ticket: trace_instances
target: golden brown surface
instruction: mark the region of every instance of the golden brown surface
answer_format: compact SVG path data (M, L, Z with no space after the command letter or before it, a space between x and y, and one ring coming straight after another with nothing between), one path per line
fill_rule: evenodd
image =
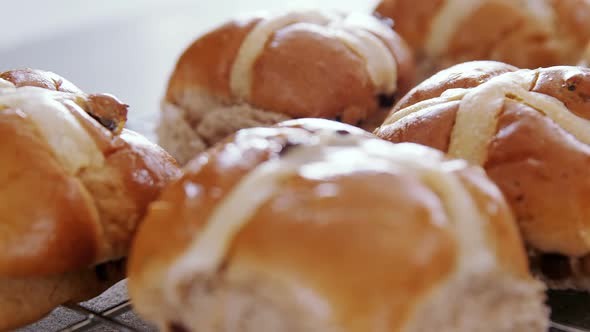
M535 85L532 90L533 91L549 95L561 101L573 113L583 118L590 120L590 71L586 69L575 67L553 67L551 68L541 69Z
M376 323L378 313L387 313L387 325L380 327L393 332L404 325L417 302L454 272L460 256L456 221L450 220L438 194L412 173L375 171L353 171L311 179L297 173L283 179L280 187L255 213L232 240L219 271L213 273L223 280L224 271L240 271L253 278L272 276L311 290L327 303L334 314L335 325L347 327L347 331L367 331ZM299 144L308 145L313 138L309 132L327 128L325 123L309 120L305 122L290 122L280 128L242 130L189 163L182 178L168 186L158 200L152 204L135 240L130 257L129 276L130 293L140 313L150 312L148 307L161 309L159 317L145 316L155 320L165 316L167 312L182 309L169 307L167 303L148 303L149 299L167 298L171 290L167 273L171 267L198 237L215 208L246 175L267 160L281 157L283 150ZM472 196L486 221L482 226L489 248L497 258L502 269L519 278L528 279L527 262L517 229L499 191L480 171L467 167L454 171ZM335 187L337 195L323 195L319 189L326 185ZM354 132L347 135L365 136L365 140L375 139L365 133ZM163 233L168 234L170 241L159 241Z
M281 113L291 117L318 117L336 119L352 124L368 120L373 116L381 116L378 112L382 107L379 97L391 100L394 96L380 96L380 91L374 85L367 70L365 60L339 39L325 32L319 33L315 24L289 24L273 33L253 65L251 96L244 101L259 109ZM231 70L242 42L261 18L255 18L244 21L232 21L199 38L182 54L170 79L165 100L179 106L183 97L189 91L206 91L225 104L238 104L241 99L231 93L230 84ZM414 65L412 53L404 41L398 36L388 39L375 35L383 41L397 62L397 83L399 87L395 96L402 96L414 84Z
M95 295L122 277L122 272L98 282L90 266L125 257L132 236L149 203L157 197L161 188L180 173L175 161L164 151L136 133L122 129L126 119L127 106L108 95L86 95L64 79L52 73L28 69L3 72L0 76L14 83L18 88L32 86L40 88L31 90L23 98L40 98L48 90L61 91L53 96L67 108L56 109L49 104L23 104L22 109L6 107L0 97L0 137L4 142L0 147L0 214L2 218L0 226L0 277L3 285L15 285L0 289L0 312L8 314L0 320L0 330L37 319L53 307L69 300L81 300ZM44 135L45 125L29 115L27 107L47 107L42 112L70 112L74 121L96 146L95 150L103 156L105 163L83 164L83 168L71 170L53 143ZM68 143L79 137L62 137L64 150L69 147ZM110 121L116 125L110 126L103 121ZM23 309L17 313L13 309L18 307ZM82 159L86 156L68 156ZM82 153L73 148L72 153ZM66 125L67 117L61 117Z
M475 60L493 60L505 62L518 67L531 69L559 65L573 65L578 61L585 45L590 38L590 2L583 0L537 0L528 5L525 1L506 2L494 0L474 0L479 6L463 17L460 10L468 11L467 6L456 8L454 13L455 17L442 24L455 27L448 41L442 50L429 50L427 44L429 37L436 32L433 23L436 17L454 0L382 0L375 11L376 15L393 19L397 30L409 43L427 69L425 74L431 74L437 71L458 63Z
M50 90L74 93L82 93L82 91L72 83L56 74L51 72L27 68L23 69L12 70L0 73L0 78L4 79L12 83L17 87L28 86L33 86L43 88Z
M588 166L590 162L590 148L574 139L564 130L538 112L524 105L508 101L500 119L498 133L489 148L489 156L485 167L492 179L499 185L513 209L523 233L531 246L546 252L558 252L578 257L590 253L590 244L584 233L590 229L590 209L586 200L590 192L590 174Z
M174 161L160 148L129 132L117 135L106 129L76 104L66 103L68 108L95 141L105 158L105 166L99 165L80 170L80 174L69 174L59 162L34 123L21 111L8 109L2 111L3 135L13 143L3 145L4 150L2 166L6 184L2 189L4 201L12 203L1 205L10 228L1 234L7 239L2 242L1 268L3 275L20 276L35 274L60 273L98 262L123 256L136 224L144 212L149 202L154 199L165 183L179 173ZM20 86L36 86L54 90L77 91L73 89L64 90L70 83L53 73L31 70L16 70L0 74ZM79 99L88 100L80 106L106 114L110 113L120 118L126 116L126 106L106 94L87 97L80 93ZM49 87L45 86L46 82L61 82ZM33 201L25 198L39 196ZM31 207L31 203L38 204L36 208ZM28 238L26 246L21 242Z
M590 194L590 185L585 174L590 164L590 148L543 113L543 108L535 109L520 101L518 96L512 96L508 94L498 118L497 128L487 148L486 159L483 165L489 175L501 189L513 209L525 238L532 247L544 252L554 252L577 257L590 253L590 239L585 235L590 228L590 210L587 203L583 198ZM393 142L416 142L447 152L456 116L461 101L438 102L434 99L434 105L419 114L402 118L396 122L384 125L374 132L379 136ZM590 119L589 100L590 71L577 67L553 67L536 71L531 91L558 99L573 113L580 117L579 121ZM413 95L424 96L415 100L435 98L457 78L450 74L447 81L438 73L436 81L440 82L439 87L429 83L414 88ZM412 103L402 101L404 107L396 107L394 111L410 107ZM467 72L463 75L472 75L476 73Z
M449 89L460 88L469 88L474 87L496 76L519 69L501 62L491 61L472 61L455 65L439 72L427 79L411 90L395 105L392 113L427 99L438 97L445 91Z
M379 17L393 19L395 29L408 43L414 50L419 50L424 42L426 37L430 31L430 24L429 24L440 8L444 4L445 0L416 1L398 0L385 0L380 2L375 12ZM415 54L420 56L420 53Z
M199 38L188 47L180 57L170 79L165 99L175 104L186 89L205 90L211 94L224 100L231 100L229 81L233 62L244 39L260 18L253 18L248 20L238 21L231 21Z
M0 137L11 140L11 144L0 144L0 154L2 158L0 165L0 202L0 212L3 230L0 234L0 275L5 276L21 276L65 272L74 267L81 267L97 260L101 248L102 232L97 211L92 203L92 199L80 181L74 177L68 176L27 116L15 110L7 109L0 112Z
M587 0L549 0L554 8L560 24L560 31L572 39L577 43L582 45L590 40L590 6Z

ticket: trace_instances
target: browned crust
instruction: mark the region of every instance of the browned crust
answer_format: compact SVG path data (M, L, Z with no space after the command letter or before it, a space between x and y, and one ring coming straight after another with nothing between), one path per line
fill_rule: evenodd
M230 87L230 76L232 67L242 42L260 18L240 22L232 21L212 31L198 39L182 54L170 79L166 100L174 104L178 104L182 95L188 91L205 91L227 104L247 102L260 109L281 113L291 117L317 117L335 119L351 124L357 125L368 120L381 109L379 93L373 84L365 66L366 61L336 38L317 33L308 28L309 24L301 23L290 25L274 33L255 62L253 68L251 96L244 101L231 94ZM397 35L390 40L383 40L398 62L398 95L405 93L413 85L415 68L412 52L406 43Z
M454 126L457 112L459 108L460 100L433 106L430 111L420 116L413 116L410 118L403 118L391 124L382 126L376 129L374 133L381 138L394 143L409 142L420 144L432 147L444 152L448 151L451 133Z
M3 159L0 163L0 212L3 230L0 234L0 275L13 277L65 272L75 267L81 267L93 262L98 258L102 244L102 231L96 209L89 194L77 178L68 175L28 117L18 111L7 109L0 112L0 137L10 140L11 144L0 144L0 155Z
M394 28L408 43L417 53L421 49L427 35L430 31L430 23L432 20L445 1L444 0L411 1L409 0L382 0L374 12L380 17L393 19L394 24Z
M458 26L456 34L452 38L445 55L453 63L473 60L488 59L505 62L521 68L536 68L568 63L566 59L570 52L564 50L556 41L556 36L547 33L547 28L530 16L531 14L523 10L515 9L514 5L490 1L483 1L483 5Z
M231 68L243 41L260 18L253 18L241 21L231 21L199 38L184 51L178 61L170 79L165 99L175 105L186 90L204 90L223 100L231 100L230 81Z
M516 216L527 243L534 248L544 252L555 252L577 257L590 253L590 246L583 237L590 225L590 211L584 198L590 196L590 185L588 173L590 158L590 148L576 139L569 133L538 111L518 102L508 100L499 119L498 130L488 148L488 158L484 166L488 174L504 193ZM447 152L458 102L440 103L419 116L408 116L392 124L382 126L375 132L379 137L396 142L408 141L424 144ZM588 119L590 115L590 70L578 67L554 67L539 70L532 91L554 97L562 102L574 113L581 117ZM421 98L409 99L418 101L440 95L456 78L456 74L449 74L446 81L439 73L433 82L439 82L438 87L432 83L418 86L415 90L422 94ZM405 102L402 108L411 106L413 102ZM460 75L474 75L469 70Z
M349 326L367 326L385 300L392 316L390 329L399 328L417 300L452 271L457 258L455 241L448 227L433 224L434 215L444 212L438 197L415 178L381 173L369 174L359 173L350 175L314 181L295 176L286 180L282 189L264 204L234 239L225 264L235 267L246 265L252 269L300 280L330 301L335 309L335 320ZM130 257L129 277L132 296L148 285L144 283L167 267L186 250L205 223L216 204L252 169L291 144L307 144L313 137L308 131L293 128L302 126L295 122L288 127L261 130L255 129L239 131L236 136L217 146L188 165L182 178L166 188L158 201L152 204L135 240ZM327 183L338 186L338 198L320 198L317 193L317 186ZM173 241L157 241L164 230ZM187 196L187 187L199 188L194 195ZM425 259L432 263L423 265L416 263ZM407 250L408 247L420 247L425 250ZM230 158L238 152L240 158ZM250 144L256 140L261 144Z
M590 253L589 245L582 238L585 230L590 229L590 209L588 209L587 198L590 193L590 148L576 140L569 134L543 115L525 105L510 101L505 104L505 109L499 119L498 132L490 145L488 160L485 167L489 175L502 190L513 210L526 241L533 247L544 252L556 252L576 256Z
M12 83L17 87L28 86L33 86L55 91L75 93L82 93L82 91L72 83L60 76L52 72L36 69L27 68L21 69L7 71L0 73L0 78L4 79Z
M584 68L572 67L553 67L540 70L538 78L532 91L543 93L556 98L565 104L566 107L573 113L583 118L590 120L590 71Z
M565 64L572 65L578 61L586 43L590 40L590 3L584 0L554 0L546 1L556 18L548 25L540 20L524 6L517 6L497 1L480 0L481 6L458 24L455 34L451 37L447 47L441 54L422 55L426 53L425 46L433 20L447 1L439 0L382 0L375 11L377 15L393 19L395 23L395 28L409 43L424 67L439 70L460 62L485 59L505 62L521 68L538 68Z
M432 224L436 214L445 211L435 193L415 179L401 175L360 173L353 175L314 181L296 177L289 180L279 192L262 206L243 230L236 237L227 258L229 265L242 266L271 275L287 275L290 280L303 282L331 305L337 325L354 327L358 330L369 330L381 309L386 308L389 315L387 330L394 331L402 328L415 306L428 292L441 283L455 270L458 257L456 243L450 228L451 220L441 228ZM318 186L327 183L338 186L338 198L318 198ZM425 260L429 264L419 264Z
M369 330L377 314L386 306L389 320L386 330L399 330L417 301L453 273L458 255L457 240L452 229L455 225L447 217L434 224L434 215L445 214L440 198L414 176L376 172L354 173L311 180L297 175L285 179L280 189L260 207L251 219L237 234L223 263L223 271L238 270L257 278L271 275L310 289L331 306L335 323L357 330ZM310 132L328 126L309 120L305 123L293 121L276 129L256 129L242 130L189 164L183 177L166 188L158 201L153 204L135 239L130 258L130 291L138 309L153 307L161 304L143 303L143 299L160 298L165 287L167 271L186 250L205 225L213 209L248 172L267 159L274 158L292 144L308 144ZM490 222L486 226L486 236L506 272L518 277L528 277L527 261L517 229L498 189L487 180L483 172L469 168L456 171ZM318 194L318 186L328 184L337 186L338 196L324 197ZM164 231L173 241L158 241ZM348 135L371 135L350 131ZM156 292L148 296L143 292Z
M65 105L94 140L106 159L104 167L91 166L82 170L77 174L70 174L62 165L31 119L24 113L18 110L6 109L0 111L0 137L11 143L0 146L0 169L1 197L0 214L4 216L3 227L4 231L0 232L0 275L12 277L29 277L63 273L124 256L137 224L151 202L167 182L179 175L179 170L174 160L160 148L134 133L128 131L108 130L92 117L99 113L108 119L114 118L124 122L126 107L111 96L95 95L91 98L73 89L64 90L70 83L55 74L37 70L16 70L0 74L23 86L30 85L77 94L76 102L64 101Z
M276 32L266 48L258 58L253 69L252 104L259 108L281 112L291 117L313 117L334 119L340 115L343 122L355 124L367 117L369 112L378 108L374 87L365 66L364 60L338 40L330 38L307 29L307 24L294 24Z
M590 40L590 3L585 0L551 0L552 6L553 6L558 17L558 21L560 24L561 31L569 36L574 38L577 43L581 47Z
M397 103L392 112L396 112L411 105L415 104L421 101L438 97L446 90L456 88L469 88L477 86L496 76L519 69L504 63L493 61L472 61L455 65L447 69L441 71L424 81L414 88Z

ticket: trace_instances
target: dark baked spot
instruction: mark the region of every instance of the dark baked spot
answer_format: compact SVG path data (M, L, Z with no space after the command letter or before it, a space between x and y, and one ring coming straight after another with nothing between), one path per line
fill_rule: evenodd
M350 135L350 132L346 130L340 129L341 130L337 130L336 133L343 136Z
M102 118L90 113L89 114L90 116L110 131L114 131L118 127L118 123L114 120L110 119Z
M176 322L170 322L167 327L169 332L189 332L189 328L188 330L183 324Z
M567 86L567 89L570 91L574 91L576 90L576 86L573 84L571 84Z
M395 94L388 95L386 94L381 94L379 95L378 96L378 101L379 107L384 108L389 108L394 106L395 102Z
M337 115L334 119L335 121L342 122L342 117L341 115Z
M107 266L108 263L102 263L104 264L100 264L95 267L95 274L98 280L102 282L108 281L109 277Z
M552 280L562 280L567 278L571 276L573 272L571 266L570 262L568 257L558 254L543 254L540 259L540 268L542 273L548 278Z
M524 196L525 195L521 194L517 196L516 195L515 200L518 202L522 202L524 200Z

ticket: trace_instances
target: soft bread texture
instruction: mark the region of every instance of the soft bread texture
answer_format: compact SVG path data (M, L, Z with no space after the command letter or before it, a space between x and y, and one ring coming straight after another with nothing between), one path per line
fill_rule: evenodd
M190 162L183 177L166 188L158 200L152 204L134 242L130 256L128 287L137 312L166 331L409 331L544 331L547 326L547 313L543 303L543 287L528 274L526 254L511 214L500 193L479 168L469 166L463 161L447 161L436 150L412 144L395 145L378 139L355 127L321 119L287 121L274 128L243 129ZM169 234L171 241L156 241L164 231Z
M434 147L452 156L466 159L485 168L488 174L502 190L516 215L518 223L528 245L542 254L559 254L576 260L590 254L590 214L585 197L590 193L589 170L590 152L590 104L587 99L590 92L590 70L579 67L556 67L534 70L514 70L495 76L485 76L476 71L464 72L462 76L473 76L472 82L460 88L455 87L456 75L450 75L446 81L441 74L455 72L462 69L479 67L475 63L458 66L436 75L437 85L427 84L418 86L405 97L375 133L380 137L393 142L413 142Z
M329 118L371 129L379 125L396 97L408 91L413 84L414 76L413 56L404 41L384 23L369 15L308 11L254 17L231 21L199 38L181 55L171 76L163 103L160 123L157 129L160 144L183 164L200 152L238 129L273 124L286 119L306 117ZM212 137L201 131L226 134Z
M394 19L396 31L410 44L419 60L420 77L428 77L433 73L458 63L475 60L493 60L505 62L523 68L532 68L576 64L586 44L590 39L590 2L586 0L395 0L382 0L375 11L378 16Z
M0 213L3 217L0 223L0 279L15 287L2 287L0 294L0 331L38 318L65 301L95 295L123 275L122 270L116 276L92 282L92 266L122 258L126 255L134 232L148 205L168 181L179 176L180 172L174 160L160 148L134 132L122 128L126 118L126 106L109 95L86 95L71 83L52 73L28 69L1 73L0 104L0 135L6 143L0 145Z

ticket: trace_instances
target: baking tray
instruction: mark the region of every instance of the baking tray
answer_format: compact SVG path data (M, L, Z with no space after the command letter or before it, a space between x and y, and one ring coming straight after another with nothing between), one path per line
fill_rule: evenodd
M19 332L47 331L66 332L84 331L101 332L156 332L156 328L141 320L133 311L127 295L125 280L93 300L77 304L69 304L59 307L44 319L27 327L17 330ZM552 309L552 326L549 332L590 332L590 295L578 292L564 291L549 291L548 303Z

